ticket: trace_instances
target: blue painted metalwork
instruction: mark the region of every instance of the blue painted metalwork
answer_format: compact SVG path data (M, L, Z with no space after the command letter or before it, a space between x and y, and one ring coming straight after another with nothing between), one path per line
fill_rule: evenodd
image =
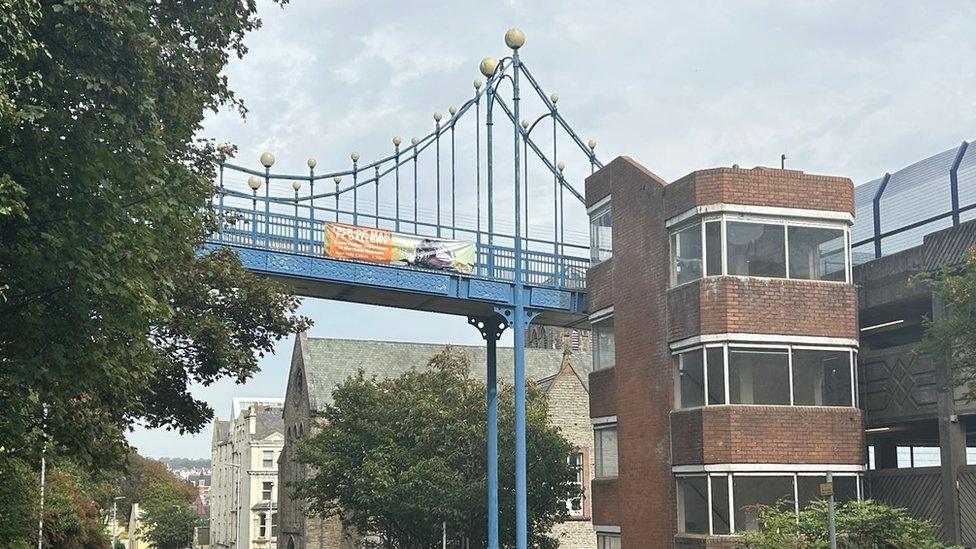
M958 169L965 155L969 143L964 140L959 148L949 172L950 178L952 223L957 226L960 222L959 211L958 180Z
M519 142L521 131L518 121L520 104L519 87L519 61L518 50L514 49L512 57L513 71L514 168L515 250L515 292L513 321L514 325L514 372L515 412L515 438L516 454L515 459L516 549L527 549L527 490L526 471L525 380L524 345L525 332L534 314L528 314L524 306L522 270L522 238L520 228L520 219L521 195L519 183Z
M452 106L450 120L443 125L436 115L434 131L412 140L409 149L401 149L399 138L394 138L394 152L361 168L358 153L351 154L352 168L316 174L310 158L308 175L295 176L271 172L270 165L259 171L221 161L217 206L221 227L205 246L203 252L227 245L237 252L246 268L293 284L299 294L464 315L479 322L489 348L489 514L489 548L498 549L497 438L497 400L494 343L508 325L515 326L516 490L516 547L527 548L527 523L524 347L526 330L535 317L549 325L573 325L586 321L585 272L590 258L585 232L578 241L567 242L565 191L575 197L582 228L586 222L582 193L567 181L556 153L560 127L593 168L602 167L593 150L569 126L521 60L516 48L510 57L502 58L484 84L475 80L475 95L455 110ZM469 274L343 260L325 257L324 240L326 219L373 227L412 228L415 235L445 235L475 242L476 264ZM475 118L475 209L473 226L457 216L458 188L456 142L458 121L473 110ZM509 219L498 219L496 205L495 105L513 125L513 216ZM529 229L530 213L533 206L544 208L545 200L533 205L529 176L529 160L538 161L553 175L552 226L551 239L542 230L534 238ZM420 207L418 158L430 147L435 164L433 213ZM530 127L521 128L519 116L524 108L520 87L524 77L542 100L543 112ZM442 216L446 203L442 194L440 137L450 130L451 217ZM399 167L409 161L413 168L413 218L403 216ZM226 176L230 174L262 176L265 187L263 212L258 206L257 188L233 188ZM548 117L552 122L552 158L531 138L532 128ZM279 196L271 191L273 181L293 182L300 179L310 182L307 196L298 189ZM373 184L374 208L361 210L358 201L359 186ZM485 147L487 223L482 223L482 143ZM335 190L316 193L315 181L332 177ZM511 84L512 101L510 109L500 90L505 79ZM481 138L481 96L486 96L485 139ZM380 202L392 192L387 202L393 213L385 216ZM351 185L341 186L342 177L351 175ZM382 180L393 171L392 188ZM513 223L511 232L497 229ZM234 220L250 220L241 228Z
M883 193L890 179L890 173L886 173L874 196L873 201L874 243L875 253L875 257L878 258L882 256L881 246L880 201Z

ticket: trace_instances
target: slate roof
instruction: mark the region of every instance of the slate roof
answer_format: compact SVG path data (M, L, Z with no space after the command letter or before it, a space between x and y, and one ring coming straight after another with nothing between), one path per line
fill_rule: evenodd
M255 429L254 440L262 440L275 433L280 433L283 437L285 432L283 413L283 407L267 407L263 408L257 408L255 416Z
M309 338L301 333L295 352L301 352L310 409L314 411L322 409L331 399L331 395L336 386L362 368L368 376L375 376L381 379L395 377L412 369L424 369L430 358L443 350L447 345L435 344L324 338ZM564 350L534 349L525 349L526 378L539 382L545 382L544 391L551 383L551 378L559 372L563 364ZM453 345L452 347L466 355L471 365L471 376L480 379L486 378L486 350L484 345L475 346ZM514 357L512 348L498 347L497 354L499 379L507 383L512 382ZM590 354L581 352L574 352L569 355L570 365L586 387L592 367Z
M230 421L216 419L214 420L213 433L213 439L220 442L224 442L228 440L230 432Z

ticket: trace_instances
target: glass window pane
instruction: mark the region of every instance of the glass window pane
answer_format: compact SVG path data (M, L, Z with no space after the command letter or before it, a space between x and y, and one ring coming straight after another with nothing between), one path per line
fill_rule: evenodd
M707 477L703 476L677 477L678 517L678 528L680 533L708 534L708 508Z
M790 404L789 363L788 353L785 349L731 348L729 354L730 404Z
M593 367L597 370L614 366L615 362L615 353L613 323L613 318L597 322L592 325L593 347Z
M783 225L745 222L727 222L727 238L728 270L730 275L780 277L786 277L785 254L785 234Z
M790 278L802 279L845 281L846 277L846 257L843 230L812 227L796 227L789 227Z
M796 349L793 354L794 403L798 405L833 406L852 406L850 351L833 351Z
M595 446L595 477L616 477L618 473L617 462L617 429L615 425L612 427L602 427L594 430Z
M672 234L671 239L672 267L672 282L677 285L697 279L702 277L702 257L701 226L697 224Z
M727 475L714 475L710 477L712 502L711 510L712 516L712 533L716 535L731 534L731 525L729 517L728 484L728 479Z
M612 257L612 218L610 206L603 209L599 210L592 215L590 221L591 257L591 262L595 264Z
M619 534L611 534L597 533L598 549L620 549L620 538Z
M704 403L704 379L702 349L679 354L679 397L678 408L701 407Z
M755 477L734 475L733 482L736 531L759 530L758 512L761 507L772 507L777 506L785 510L793 509L793 476L759 476Z
M725 404L724 354L723 348L719 347L706 348L708 384L708 404L713 405Z
M720 221L712 221L705 224L706 247L705 247L707 272L707 276L722 275L721 237L721 225Z

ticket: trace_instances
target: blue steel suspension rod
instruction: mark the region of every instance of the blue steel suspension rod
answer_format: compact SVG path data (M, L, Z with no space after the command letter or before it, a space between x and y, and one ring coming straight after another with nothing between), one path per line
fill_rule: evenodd
M375 172L374 207L375 227L379 229L379 196L379 178L380 180L379 171L379 163L374 165Z
M350 157L351 157L353 164L353 172L352 170L353 183L352 187L353 193L353 210L352 225L358 225L358 195L357 190L359 185L356 184L358 173L357 162L359 158L359 154L357 152L353 152Z
M519 88L519 62L518 49L524 42L524 35L519 31L510 30L506 35L506 44L513 49L513 116L514 196L515 224L514 257L515 261L514 278L514 367L515 419L515 532L517 549L527 549L527 514L526 402L524 347L525 330L527 326L523 292L522 239L520 227L520 207L521 197L519 177L520 173L520 152L519 141L522 131L518 120L520 103Z
M491 278L494 274L493 217L493 145L492 140L493 118L493 105L495 97L494 88L489 80L487 85L486 108L486 152L487 216L488 256L487 276ZM489 531L489 549L497 549L497 542L493 547L490 541L491 533Z
M413 173L414 201L413 199L414 206L413 210L414 232L418 232L418 180L417 149L416 151L417 138L413 138L414 149L412 157L413 161Z
M451 125L451 203L452 207L451 216L452 239L456 239L456 173L455 150L455 129L457 109L453 105L448 109L451 116L450 127Z
M394 157L396 158L394 166L395 168L395 220L395 231L400 232L400 191L399 168L399 156L400 152L399 147L402 139L398 136L394 136L393 141L395 148Z
M442 115L440 112L435 112L434 115L436 129L435 130L436 135L435 140L435 161L436 165L435 169L436 175L436 220L437 224L436 231L436 237L441 238L441 192L440 169L441 160L440 159L440 141L441 127L440 122Z
M589 148L561 115L554 109L554 105L545 94L545 93L523 62L519 66L521 71L526 77L545 105L552 110L556 119L567 133L574 141L580 149L582 151L590 156L590 152L586 152ZM594 157L594 163L600 168L604 167L603 163Z
M530 147L551 172L557 173L556 167L552 164L538 146L529 138L525 138ZM583 204L585 204L585 200L582 194L569 184L561 174L558 175L560 183ZM496 97L497 102L509 119L514 120L514 114L502 100Z
M475 88L476 106L476 120L475 127L476 145L475 149L476 165L476 205L477 249L481 246L481 168L480 125L481 127L480 102L480 89L482 84L480 79L477 79L472 83ZM475 262L480 264L480 260Z

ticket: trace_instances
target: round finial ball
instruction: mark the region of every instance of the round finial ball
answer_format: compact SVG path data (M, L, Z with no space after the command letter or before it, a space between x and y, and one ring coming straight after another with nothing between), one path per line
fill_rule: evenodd
M296 180L292 182L292 187L296 192L299 191L302 186L302 182L300 181Z
M341 177L339 176L335 176L333 179L334 182L337 186L341 181Z
M310 169L314 169L315 168L317 164L317 160L313 157L309 157L307 161L307 164Z
M554 92L550 95L550 99L553 104L557 103L559 99L559 94Z
M417 137L413 137L411 140L411 142L413 145L417 145L419 143L419 139Z
M492 77L496 71L499 63L497 59L490 57L486 57L480 62L479 69L482 75L488 78Z
M248 185L251 189L255 191L261 187L262 183L262 179L256 176L250 176L247 181Z
M523 129L527 129L529 125L529 123L527 119L522 119L521 121L521 125Z
M392 142L393 140L393 144L397 147L401 144L402 141L400 136L394 136Z
M561 161L559 161L556 166L558 171L561 172L563 172L565 168L565 163Z
M595 149L597 142L596 144L596 140L592 139L590 139L587 144L588 146L591 150Z
M452 116L456 115L458 110L457 107L453 106L452 105L449 109L449 112L451 116Z
M507 46L512 49L516 50L523 46L525 42L525 34L521 29L515 28L511 28L506 33L504 39Z
M359 153L354 151L350 155L350 157L353 162L357 162L358 161L360 157Z
M443 116L441 112L439 111L433 113L433 117L436 122L442 121L441 120Z
M481 80L476 78L473 82L473 85L476 90L478 90L480 89L482 85L482 81Z
M269 168L274 165L275 161L275 157L272 153L268 152L264 152L260 157L261 164L267 168Z

